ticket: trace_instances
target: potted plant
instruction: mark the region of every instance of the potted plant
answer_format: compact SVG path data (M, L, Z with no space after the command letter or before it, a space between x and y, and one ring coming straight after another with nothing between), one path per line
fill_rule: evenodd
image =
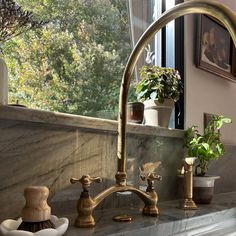
M193 181L193 198L196 203L202 203L209 204L212 199L214 191L214 181L220 177L218 176L210 176L206 174L208 169L209 162L212 160L216 160L224 154L224 146L221 140L221 135L219 131L223 124L231 123L231 119L223 116L218 116L212 115L212 116L202 134L200 134L196 126L194 125L186 130L185 135L185 140L184 144L187 149L189 157L195 157L196 159L195 164L196 162Z
M144 102L145 108L144 112L145 122L148 125L160 126L164 127L168 127L170 116L175 102L179 100L180 94L182 90L182 84L180 76L178 71L172 68L164 68L156 66L143 66L140 70L140 82L137 84L136 89L137 96L139 100Z
M137 101L137 96L135 90L135 85L131 84L129 93L127 111L127 116L128 122L132 123L136 123L140 124L143 123L144 111L144 104L141 102Z

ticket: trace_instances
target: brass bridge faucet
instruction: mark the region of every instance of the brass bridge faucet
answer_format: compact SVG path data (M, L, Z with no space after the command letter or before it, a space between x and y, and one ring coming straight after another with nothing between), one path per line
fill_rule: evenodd
M141 37L134 48L130 56L125 69L121 83L119 103L118 128L118 148L117 152L118 162L118 166L116 176L116 185L104 191L95 198L91 198L89 195L88 188L92 182L100 181L100 178L92 178L87 175L79 180L72 179L72 183L79 181L82 183L83 191L78 203L78 217L75 224L80 227L85 227L94 226L95 224L91 214L92 209L111 193L119 191L131 191L136 193L146 203L143 212L146 215L157 215L158 211L154 206L157 202L157 197L152 184L154 179L156 179L155 174L147 174L148 187L146 192L143 192L131 186L127 185L126 180L126 146L127 102L128 92L133 72L138 59L151 38L163 27L171 21L181 16L194 13L206 14L216 19L229 31L229 32L236 47L236 16L232 10L217 1L201 0L190 0L177 5L163 14L154 22L148 28Z
M100 202L111 194L117 192L121 192L130 191L137 194L141 198L145 204L143 210L143 214L149 216L157 216L159 213L159 211L156 205L157 205L158 198L157 194L154 190L153 183L154 185L154 180L161 180L161 176L158 175L154 172L147 172L150 168L154 170L160 165L160 161L155 163L147 163L142 166L141 170L141 174L140 176L143 181L147 181L148 185L146 192L144 192L132 186L128 185L120 185L118 184L109 188L96 196L96 197L92 198L89 193L89 186L94 182L99 183L103 180L99 177L94 178L89 176L90 175L85 175L78 179L73 178L70 180L72 184L79 182L82 184L83 191L82 192L79 200L77 206L78 215L75 221L75 225L79 227L91 227L95 226L95 221L92 215L93 210Z

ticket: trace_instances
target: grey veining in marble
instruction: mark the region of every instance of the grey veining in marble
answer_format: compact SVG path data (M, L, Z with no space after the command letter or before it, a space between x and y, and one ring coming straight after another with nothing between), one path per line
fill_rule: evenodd
M85 122L82 117L79 118L74 116L73 119L78 119L82 122L81 127L79 124L72 126L73 122L66 125L68 117L62 122L63 117L58 118L53 114L41 111L34 113L31 111L23 108L1 107L0 112L0 158L1 162L0 169L0 221L7 218L14 218L20 215L21 209L24 205L23 190L29 185L47 185L50 189L51 197L60 190L70 188L71 186L69 181L71 177L80 177L84 174L88 174L102 177L104 181L100 184L94 184L91 194L95 194L114 184L117 167L117 159L116 155L117 145L117 133L112 130L106 130L107 123L96 119L85 118ZM162 160L162 165L159 172L163 177L163 181L156 184L161 201L176 198L177 170L179 167L183 156L182 139L181 132L155 128L150 134L145 133L133 132L128 133L127 150L127 172L129 182L138 187L144 188L144 183L140 182L138 168L141 163ZM134 195L124 195L114 194L101 204L100 208L116 207L123 206L135 206L140 204L140 200ZM76 184L77 193L69 198L78 199L79 194L81 187ZM14 121L14 112L16 117L29 115L28 122L17 118ZM142 126L134 125L135 130L139 128L144 129ZM92 128L89 128L88 119L91 124ZM20 113L16 113L16 109L20 109ZM4 110L7 116L4 118ZM173 137L169 136L173 131ZM98 128L103 125L102 129ZM52 121L55 118L53 125Z
M117 144L117 122L113 121L50 112L40 111L14 107L0 106L0 201L0 221L7 218L14 218L20 215L20 211L24 204L23 189L29 185L45 185L49 187L51 192L51 197L59 191L63 190L64 196L68 199L71 205L75 205L81 190L80 185L71 186L69 181L70 177L79 177L87 173L93 176L101 176L104 180L102 184L95 184L91 191L94 195L113 184L117 166L116 152ZM183 146L183 131L169 130L164 128L150 127L128 124L127 157L127 171L129 183L145 190L146 184L140 181L138 168L142 163L152 161L163 161L158 173L163 176L163 180L155 185L158 193L160 202L177 198L178 173L184 153ZM217 192L236 191L235 158L236 147L228 146L224 158L220 159L220 165L213 164L210 170L221 175L221 179L216 182ZM97 207L103 209L113 207L138 207L142 202L133 194L114 194ZM57 204L64 208L64 200ZM75 190L71 196L71 188Z
M55 125L59 125L76 127L92 129L97 130L103 131L117 132L117 121L105 119L100 119L96 118L77 115L68 114L56 112L51 112L47 111L30 109L26 108L12 106L8 106L0 105L0 120L3 119L19 121L26 121L40 123ZM127 132L130 133L145 134L159 136L170 137L183 138L183 131L179 130L163 128L131 123L127 125Z
M88 236L104 236L102 235L111 236L129 236L133 235L138 236L144 235L153 236L168 236L173 235L177 236L203 235L208 236L212 235L231 236L236 235L236 192L229 192L231 193L220 194L216 195L211 205L198 205L199 209L195 211L185 211L178 208L179 204L179 200L163 202L159 203L160 210L160 214L159 218L142 216L141 211L135 208L128 208L105 210L95 210L95 216L97 224L93 229L84 229L73 227L73 221L76 216L76 212L72 209L66 210L62 208L52 207L55 214L67 216L70 220L70 226L65 236L75 236L79 235ZM133 221L128 223L120 223L112 221L112 217L118 214L127 214L132 216ZM68 214L68 210L73 213Z

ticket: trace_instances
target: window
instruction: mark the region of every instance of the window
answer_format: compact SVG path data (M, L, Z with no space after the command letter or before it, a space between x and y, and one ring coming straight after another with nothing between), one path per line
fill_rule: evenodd
M146 28L164 11L175 5L175 0L83 0L18 0L19 4L26 10L34 9L34 13L37 18L48 21L47 25L43 28L29 31L7 42L4 48L6 61L10 72L9 85L9 103L15 103L19 99L19 103L31 108L104 118L117 119L117 114L120 84L124 69L132 48ZM158 33L150 44L149 50L154 52L152 60L157 65L175 67L175 23L171 21L163 30ZM146 55L145 52L136 66L140 67L145 63ZM174 114L173 116L172 127L174 127ZM138 79L138 74L136 69L136 79Z
M183 21L177 20L169 23L161 30L157 33L146 50L152 53L149 54L152 55L152 60L147 60L147 52L144 52L144 54L139 60L137 64L137 68L141 67L145 63L149 63L165 67L170 67L175 68L179 70L181 69L180 73L183 79L183 37L180 41L180 39L183 35L183 31L181 31L181 27L183 27ZM133 45L137 42L138 39L141 35L151 23L157 19L163 12L173 7L182 0L142 0L129 0L131 20L132 37ZM183 93L181 96L181 101L177 103L175 109L173 110L169 127L174 128L178 128L183 129L184 110L183 109ZM137 70L136 68L136 80L139 80Z
M120 84L125 64L131 51L130 31L129 27L127 5L126 1L122 0L50 0L46 1L40 0L19 0L18 2L24 9L29 10L34 9L34 13L37 18L50 21L47 25L40 29L30 31L10 41L6 44L4 49L6 60L10 74L9 83L9 103L16 103L16 100L30 108L32 108L76 114L99 117L116 119L116 112L118 108L118 101Z

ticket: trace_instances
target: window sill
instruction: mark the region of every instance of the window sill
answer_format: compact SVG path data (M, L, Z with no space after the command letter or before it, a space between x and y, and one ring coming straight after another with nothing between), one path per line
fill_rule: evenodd
M68 114L64 113L54 112L45 111L13 106L9 106L1 105L0 108L0 120L10 120L31 122L47 124L67 126L98 130L102 131L117 132L117 121L110 120L106 119L102 119L84 116ZM183 130L169 129L167 128L148 126L140 124L133 124L129 123L127 126L127 133L142 134L159 136L166 137L183 138L184 133Z

